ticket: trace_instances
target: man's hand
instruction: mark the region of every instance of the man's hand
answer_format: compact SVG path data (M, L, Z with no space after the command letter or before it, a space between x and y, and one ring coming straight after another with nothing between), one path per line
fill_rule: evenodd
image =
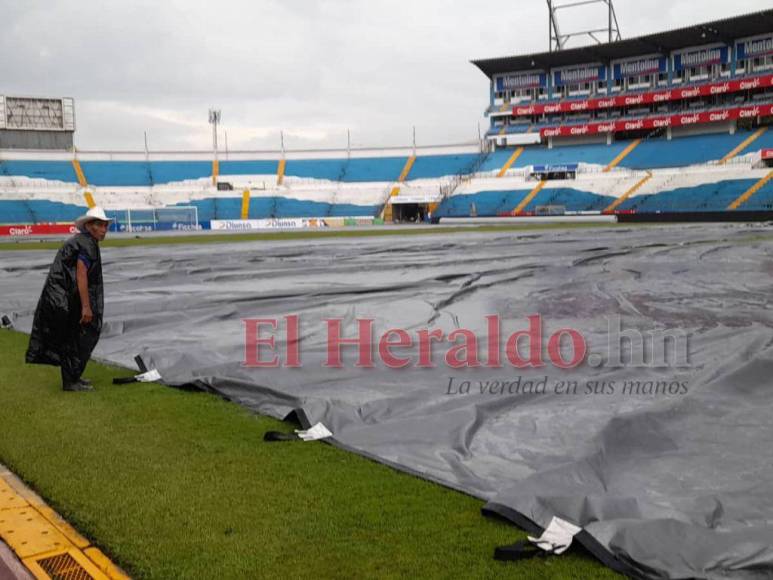
M93 319L93 314L90 306L84 306L82 309L82 316L80 320L80 325L87 325L91 323Z

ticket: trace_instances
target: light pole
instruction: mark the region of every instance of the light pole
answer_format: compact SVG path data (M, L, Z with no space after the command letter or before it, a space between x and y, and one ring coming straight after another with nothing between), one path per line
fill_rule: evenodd
M221 110L209 109L209 122L213 128L213 152L214 156L213 163L213 185L216 185L219 171L218 152L217 132L218 126L221 121Z

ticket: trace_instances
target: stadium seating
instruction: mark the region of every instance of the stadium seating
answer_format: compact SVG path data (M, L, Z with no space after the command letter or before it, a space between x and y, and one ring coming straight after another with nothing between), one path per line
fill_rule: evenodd
M0 224L25 224L69 222L74 220L85 212L85 207L45 200L8 200L0 199Z
M567 212L600 212L606 209L610 204L614 202L615 198L596 194L567 187L549 188L546 187L533 199L523 211L529 213L536 212L540 206L563 206Z
M317 160L288 160L286 165L285 176L290 177L334 181L334 182L341 181L344 177L348 159L321 159Z
M495 178L516 150L512 148L488 153L418 154L404 185L406 190L437 192L441 186L457 188L433 213L435 217L496 216L514 211L537 185L517 170L531 166L581 164L577 180L549 182L521 211L533 213L546 206L558 206L569 212L602 212L643 180L645 169L654 173L632 196L616 206L617 211L648 213L653 212L724 211L766 173L751 171L752 156L725 167L710 164L724 157L753 134L742 130L734 135L728 133L677 138L670 141L663 138L644 140L626 156L612 173L602 173L632 142L546 147L526 146L512 165L512 173L501 179ZM236 192L214 192L211 187L212 162L203 160L101 161L86 159L80 162L94 196L109 209L196 206L200 221L242 218L243 204L240 186L251 189L248 218L347 217L377 217L394 183L406 167L409 155L401 156L287 160L284 183L278 187L275 178L280 166L277 160L221 160L220 179L233 182ZM0 223L17 224L71 221L83 212L83 196L71 161L0 160ZM744 210L770 210L773 205L773 184L769 183L742 205ZM760 135L741 155L773 146L773 130ZM258 187L240 176L268 177ZM461 182L452 178L476 173ZM682 172L677 168L695 166Z
M354 158L350 160L346 166L344 176L342 181L351 183L378 182L392 182L397 180L401 173L407 161L407 157L387 157L385 158Z
M734 136L726 133L676 138L670 141L664 138L645 140L623 160L622 166L632 169L652 169L682 167L691 165L702 164L721 159L750 136L748 132L739 131Z
M459 154L457 155L438 155L418 156L409 176L409 180L432 179L469 173L481 157L479 154Z
M43 179L53 181L58 181L68 183L78 183L78 179L72 164L70 161L48 161L26 160L0 160L0 175L11 177L26 177L32 179Z
M279 160L237 160L235 161L220 161L219 168L220 175L225 177L230 176L255 175L277 175Z
M718 183L673 189L661 193L637 196L630 199L620 205L619 210L624 211L634 211L642 213L687 212L725 211L738 197L755 184L756 180L734 180L722 181ZM743 208L750 211L753 206L747 205Z
M374 217L381 207L373 205L359 205L344 203L332 203L317 201L295 199L287 197L275 196L277 197L262 197L251 200L248 219L296 218L311 217ZM181 206L195 206L198 210L199 221L224 220L238 220L241 216L241 198L209 198L176 205Z

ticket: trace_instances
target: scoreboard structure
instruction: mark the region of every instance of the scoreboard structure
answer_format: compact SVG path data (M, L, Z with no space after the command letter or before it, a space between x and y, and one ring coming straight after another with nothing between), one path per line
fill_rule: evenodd
M0 149L63 150L70 150L74 147L75 117L74 99L70 98L49 98L6 96L0 95Z

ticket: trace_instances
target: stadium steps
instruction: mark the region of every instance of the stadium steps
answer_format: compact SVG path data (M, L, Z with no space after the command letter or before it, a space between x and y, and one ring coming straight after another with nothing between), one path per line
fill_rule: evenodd
M642 139L637 139L630 144L608 164L604 170L604 172L609 172L616 167L642 143Z
M219 160L215 158L212 162L212 173L211 177L213 186L217 186L218 179L220 171L219 164Z
M747 202L769 182L773 179L773 171L770 171L766 176L761 179L737 199L727 208L730 211L734 211Z
M652 179L653 175L650 171L648 175L643 178L605 209L602 213L608 214L612 213L625 202L648 182Z
M249 219L250 199L250 192L248 189L244 189L242 197L241 216L240 216L243 221Z
M497 176L499 178L503 178L518 159L524 153L525 149L524 147L518 147L513 153L503 166Z
M88 186L88 182L85 176L84 172L80 163L77 159L73 159L72 164L79 184L82 188L86 188Z
M414 165L416 161L416 155L414 154L409 157L398 179L398 182L403 183L407 180Z
M547 184L547 180L542 180L520 203L513 211L513 215L520 215L524 210L532 201L542 190Z
M393 222L393 209L391 200L399 195L401 189L399 185L396 185L390 190L389 195L385 203L381 218L386 222ZM398 178L397 183L402 184L407 180L416 161L416 154L409 156Z
M721 159L719 164L723 165L740 154L767 132L767 126L761 128L746 139Z

